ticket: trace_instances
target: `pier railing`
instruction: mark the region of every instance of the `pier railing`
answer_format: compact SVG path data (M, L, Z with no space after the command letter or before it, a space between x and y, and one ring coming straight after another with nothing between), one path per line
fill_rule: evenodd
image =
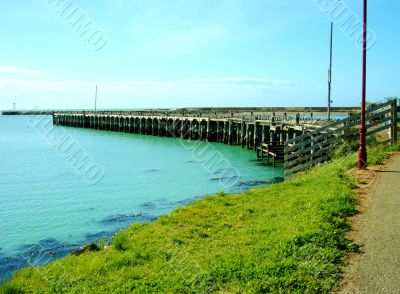
M108 111L100 110L98 111L67 111L53 112L57 115L61 114L78 115L84 114L88 116L102 115L115 116L132 116L153 117L157 117L161 118L165 117L180 118L195 118L202 119L206 118L217 119L229 119L238 120L242 119L246 121L262 120L271 122L276 124L279 123L296 123L297 125L314 124L319 124L325 120L326 118L323 113L317 112L277 112L273 111L243 112L213 111L199 111L195 112L175 111L154 111L148 110L126 111ZM348 116L350 112L337 112L336 116Z
M356 137L359 131L360 119L360 112L344 119L336 121L314 130L300 135L285 142L284 157L285 177L298 172L303 171L319 164L329 161L332 157L333 147L341 142L346 142L346 139ZM397 138L397 101L393 100L376 106L367 110L366 114L367 138L367 142L375 135L379 134L382 136L380 143L392 144L396 144Z

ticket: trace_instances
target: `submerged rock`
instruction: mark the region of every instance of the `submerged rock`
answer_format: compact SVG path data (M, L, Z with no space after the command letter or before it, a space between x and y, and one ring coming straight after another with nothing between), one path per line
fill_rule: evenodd
M75 251L71 253L71 255L78 256L85 253L90 252L100 251L100 249L97 244L93 243L92 243L84 246L78 250Z
M48 239L42 240L37 243L32 244L28 244L20 246L17 253L9 256L1 256L0 261L0 281L5 279L11 277L13 272L16 270L29 266L43 265L58 258L64 257L75 250L79 249L79 245L67 243L60 242L55 239L50 238Z
M243 187L243 186L252 187L264 185L268 184L268 182L267 181L263 181L254 180L250 181L243 181L238 183L237 185Z
M99 240L102 239L110 241L111 240L113 235L115 234L117 230L111 230L109 231L102 231L95 233L86 233L85 236L85 242L83 242L84 244L94 242L95 240Z
M155 220L158 216L143 214L145 213L139 213L137 214L133 214L129 215L119 214L109 216L100 221L103 225L104 224L111 226L118 225L124 225L122 226L128 225L135 222L147 222Z
M285 181L283 177L275 177L270 180L266 181L255 180L245 181L243 181L238 183L237 186L244 187L253 187L267 185L268 185L277 183Z
M157 169L148 169L150 170L145 170L146 173L150 173L161 172L161 170Z
M269 181L271 184L274 183L279 183L284 181L284 177L274 177L273 179Z
M155 209L158 207L165 206L170 206L170 202L166 199L165 198L161 198L159 199L158 199L141 204L141 207L147 209L147 210L150 209L150 210Z
M177 201L175 203L174 202L175 206L186 205L193 203L193 202L202 198L201 196L196 196L194 197L193 197Z
M234 176L228 177L224 176L222 177L215 177L210 179L210 181L223 181L236 180L240 178L238 176Z
M129 215L119 214L112 215L105 218L101 221L101 223L106 224L118 223L123 222L128 222L134 219L141 218L144 216L142 213L137 213L139 214L133 214Z
M17 257L10 257L0 258L0 281L2 281L11 277L13 272L26 266L27 266L27 261L19 256L15 256Z
M39 265L47 263L50 260L54 258L62 257L66 255L77 248L79 248L79 245L67 243L60 242L52 238L42 240L35 244L26 245L20 246L21 257L25 259L34 265Z

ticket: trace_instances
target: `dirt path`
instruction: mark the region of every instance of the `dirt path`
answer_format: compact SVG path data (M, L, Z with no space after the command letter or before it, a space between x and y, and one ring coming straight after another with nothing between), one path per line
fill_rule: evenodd
M352 236L358 244L361 244L361 254L351 259L349 270L344 288L339 293L391 293L400 294L400 154L397 153L382 170L371 171L369 176L375 178L370 187L366 187L364 195L360 195L362 203L361 208L361 213L354 219L354 236Z

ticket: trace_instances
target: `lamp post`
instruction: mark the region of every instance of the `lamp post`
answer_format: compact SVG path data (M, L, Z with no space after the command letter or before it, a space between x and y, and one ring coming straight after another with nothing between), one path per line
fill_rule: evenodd
M362 58L362 92L361 115L360 138L360 144L358 154L358 170L362 170L367 168L367 162L366 139L366 126L365 122L366 116L365 112L366 88L366 73L367 51L367 0L363 0L363 40L362 53L363 51Z

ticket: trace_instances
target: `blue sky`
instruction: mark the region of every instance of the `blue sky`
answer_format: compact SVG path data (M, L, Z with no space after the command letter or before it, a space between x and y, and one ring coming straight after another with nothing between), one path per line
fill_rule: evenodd
M94 27L104 34L105 46L96 52L68 22L67 13L61 14L57 5L68 0L15 0L0 2L0 109L10 109L15 101L18 109L92 108L95 85L99 86L98 108L105 108L244 106L326 106L330 18L327 12L320 9L316 2L329 2L329 0L164 0L123 0L71 1L72 6L84 15L83 20L91 20ZM379 100L387 96L400 96L400 85L397 71L400 67L398 55L400 19L400 2L396 0L369 0L369 27L376 37L376 44L369 50L368 69L368 100ZM361 51L355 42L336 24L334 35L333 94L334 106L359 105L361 89ZM362 18L362 4L359 0L342 1L355 17Z

